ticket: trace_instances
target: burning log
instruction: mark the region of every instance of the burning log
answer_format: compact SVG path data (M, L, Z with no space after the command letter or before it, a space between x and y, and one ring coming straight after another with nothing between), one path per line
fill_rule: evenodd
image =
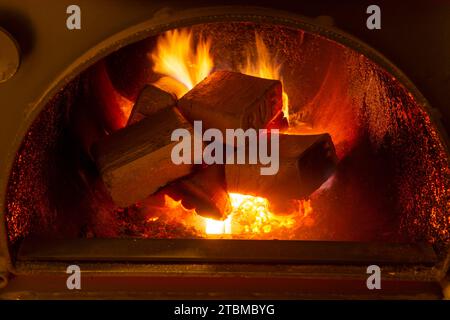
M307 197L323 184L331 175L335 168L337 161L333 143L329 134L309 135L296 135L280 134L279 145L279 171L274 175L260 175L260 164L227 164L225 170L226 181L228 191L257 196L261 196L267 198L270 202L272 208L279 208L275 212L279 213L291 199L302 199Z
M95 151L97 166L104 182L114 202L121 207L125 207L145 198L166 184L191 173L193 168L193 164L181 164L177 165L172 162L171 156L172 148L177 142L171 141L171 135L174 129L184 128L193 134L191 126L176 108L167 108L157 112L153 115L125 128L111 134L95 146Z
M213 165L199 171L185 178L176 181L165 187L161 191L176 200L181 200L184 207L188 209L195 209L197 213L203 216L220 220L225 218L230 210L230 204L228 195L225 188L224 167L217 165ZM130 116L129 125L151 116L155 113L166 108L173 107L176 103L176 99L170 94L152 85L147 85L141 92Z
M176 105L176 98L171 94L156 87L152 85L146 85L139 95L128 120L128 126L139 121L146 117L150 116L159 111L165 108L172 107Z
M191 176L175 182L163 190L175 200L180 200L185 208L190 209L195 209L199 215L219 220L225 219L231 210L231 204L225 188L224 165L212 165L195 173Z
M204 128L215 128L220 129L224 134L226 129L236 129L240 128L244 130L251 128L258 129L263 128L281 111L282 105L282 86L280 81L264 79L250 76L239 73L227 71L217 71L210 75L191 90L180 99L178 105L181 111L190 121L201 120Z

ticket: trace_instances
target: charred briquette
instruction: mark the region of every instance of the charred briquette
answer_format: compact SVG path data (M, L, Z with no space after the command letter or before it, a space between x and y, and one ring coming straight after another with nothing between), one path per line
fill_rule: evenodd
M225 169L226 182L228 191L264 197L270 201L272 207L277 214L276 208L284 208L286 203L293 199L303 199L307 197L322 185L331 175L334 171L337 163L337 159L331 138L328 134L310 135L296 135L280 134L279 139L279 171L273 175L261 175L260 168L268 165L254 164L226 164ZM286 210L279 210L282 212Z
M180 200L185 208L190 209L195 209L198 214L202 216L219 220L224 220L231 211L231 205L229 197L225 187L224 165L211 165L198 171L192 175L177 181L168 186L164 191L175 200Z
M268 123L281 111L282 105L282 86L280 81L259 78L229 71L217 71L207 77L179 100L178 105L181 111L190 121L201 120L205 129L214 128L220 129L224 134L226 129L245 129L252 128L256 129L265 128Z
M139 121L154 114L162 109L172 107L176 105L176 98L171 94L155 86L151 85L146 85L142 90L139 95L135 104L131 112L127 125L130 125Z
M152 70L152 62L148 55L153 48L156 42L156 37L150 37L143 40L125 46L109 55L104 59L106 64L108 74L115 89L123 96L132 101L135 101L145 84L155 82L158 78Z
M171 158L172 149L178 142L171 141L171 134L176 129L184 128L190 132L193 140L193 130L190 124L175 107L169 107L161 110L139 122L113 133L95 145L94 153L97 165L103 180L113 200L118 206L125 207L144 199L166 184L191 173L193 168L193 164L185 164L175 165Z

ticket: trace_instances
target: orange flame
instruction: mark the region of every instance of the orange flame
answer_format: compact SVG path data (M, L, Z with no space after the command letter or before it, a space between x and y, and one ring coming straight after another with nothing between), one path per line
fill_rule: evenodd
M280 74L281 68L281 64L277 63L275 58L273 58L263 40L259 34L255 34L255 39L256 51L251 47L247 49L247 59L246 64L240 71L245 74L267 79L280 80L283 84L283 80ZM283 87L283 106L282 110L285 117L289 122L289 99L287 94L284 90L284 84Z
M210 54L211 43L211 39L200 39L194 51L193 48L193 39L192 32L185 29L168 31L158 38L156 49L151 55L151 58L154 63L153 71L163 76L154 84L162 89L173 93L179 98L201 81L210 73L213 67L213 60Z
M166 91L172 92L179 98L210 74L214 66L214 62L211 53L211 39L207 38L200 38L194 51L193 35L191 31L186 29L175 30L167 32L158 38L156 49L150 56L153 62L153 71L163 76L153 84ZM273 58L260 35L256 33L255 38L255 48L251 47L247 49L246 65L239 71L245 74L263 78L283 81L280 73L282 65ZM283 106L282 110L285 117L289 122L289 99L287 94L283 89Z

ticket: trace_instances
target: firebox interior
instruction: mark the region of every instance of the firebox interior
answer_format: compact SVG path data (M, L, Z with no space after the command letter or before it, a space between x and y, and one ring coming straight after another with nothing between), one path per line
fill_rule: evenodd
M424 105L395 77L376 63L353 49L314 33L278 25L236 22L196 24L188 29L193 45L207 39L214 69L242 72L247 62L261 59L258 43L262 41L269 62L279 66L278 75L289 98L289 133L330 133L339 159L337 170L311 197L297 202L288 215L270 211L267 199L239 194L229 194L234 210L230 218L219 224L201 217L166 195L158 194L126 208L115 206L106 191L92 159L91 146L102 137L125 126L132 106L145 84L159 82L163 76L155 66L155 54L160 36L150 37L118 50L81 73L53 98L31 126L18 152L9 183L6 218L10 245L30 236L53 238L128 238L165 239L207 238L267 240L377 241L386 242L426 242L439 247L449 242L450 190L448 156L442 139Z

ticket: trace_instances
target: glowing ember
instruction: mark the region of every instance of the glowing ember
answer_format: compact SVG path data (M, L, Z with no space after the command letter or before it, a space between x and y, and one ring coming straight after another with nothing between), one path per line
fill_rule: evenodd
M252 233L265 233L265 234L285 228L291 228L296 224L295 214L285 216L273 214L269 208L269 201L265 198L239 194L235 193L231 193L229 194L233 211L232 211L231 216L239 234Z
M205 233L208 235L230 234L232 233L231 226L231 217L228 217L226 220L222 221L206 218L205 219Z
M179 98L201 81L210 73L213 67L213 61L210 53L211 41L208 39L200 39L194 51L194 47L192 33L185 29L168 31L163 35L158 38L156 49L150 56L154 64L153 70L158 73L164 76L154 84L162 89L173 93Z

